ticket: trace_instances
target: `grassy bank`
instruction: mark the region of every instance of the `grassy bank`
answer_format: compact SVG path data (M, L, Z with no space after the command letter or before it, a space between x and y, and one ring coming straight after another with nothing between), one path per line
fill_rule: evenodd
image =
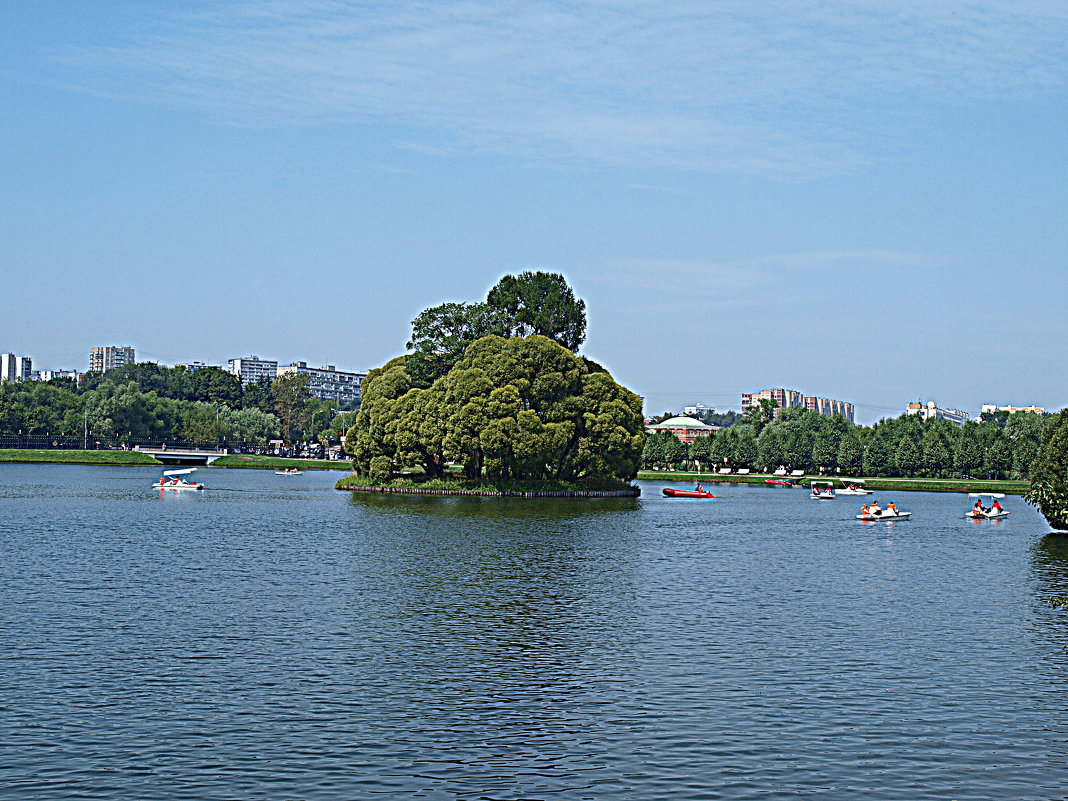
M150 455L132 451L90 450L0 449L0 462L23 463L85 464L90 465L158 465L162 463Z
M214 467L250 469L265 469L276 470L297 468L303 470L351 470L351 463L347 460L338 460L287 458L249 454L232 454L221 457L209 466Z
M341 479L336 483L336 488L341 489L356 487L377 487L401 489L425 489L451 491L514 492L552 492L615 491L626 490L634 486L627 482L610 480L574 482L528 481L473 481L458 477L428 477L421 475L414 475L395 478L390 481L381 481L358 475L352 474Z
M1002 481L975 479L968 480L913 478L889 478L873 477L863 478L866 488L877 490L960 492L994 492L1019 495L1026 493L1030 488L1029 481ZM765 478L779 478L763 474L742 476L687 472L641 471L637 477L641 480L720 482L757 484L764 485ZM806 484L812 480L831 480L827 476L807 475L796 479L799 484Z

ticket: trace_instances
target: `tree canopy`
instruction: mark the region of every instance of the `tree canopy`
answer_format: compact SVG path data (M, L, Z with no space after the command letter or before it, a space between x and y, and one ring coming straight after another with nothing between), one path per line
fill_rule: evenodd
M231 441L262 443L282 436L283 426L275 412L285 417L285 435L293 440L322 432L335 433L339 427L347 427L348 421L333 424L340 410L337 401L309 399L306 388L292 392L294 381L304 387L307 376L274 384L267 380L242 386L237 377L214 367L195 371L145 362L127 365L102 373L90 372L78 384L67 378L50 381L0 382L0 433L81 437L86 423L90 434L99 439L142 441L215 441L217 437Z
M577 299L562 275L552 273L527 271L519 274L505 276L489 291L486 301L481 303L449 302L426 309L412 321L412 334L406 346L410 352L405 371L415 387L428 388L437 379L445 376L463 356L467 348L478 339L492 335L508 338L536 334L548 337L574 353L585 339L586 318L584 301Z
M614 381L611 375L542 334L507 338L491 335L473 341L453 367L427 387L418 387L406 369L411 356L399 357L370 373L364 382L362 407L346 438L346 450L353 456L356 470L379 478L391 468L419 464L429 476L443 476L447 463L461 464L468 479L529 479L565 482L609 478L628 480L636 475L645 438L640 398Z
M562 275L552 273L527 271L516 275L505 276L488 292L486 304L501 315L509 336L525 336L536 334L548 337L574 353L585 340L586 330L585 302L577 298Z
M1068 408L1060 412L1046 429L1031 472L1032 489L1025 498L1031 503L1035 504L1053 528L1063 531L1068 529Z
M822 468L854 475L947 478L965 475L974 477L1026 479L1036 461L1043 433L1053 416L1020 412L1009 415L1006 421L971 422L961 428L941 419L924 421L914 414L881 420L872 427L855 426L839 415L829 417L796 406L780 410L776 417L773 402L765 400L761 405L747 410L746 422L719 431L680 450L651 439L643 458L643 466L651 468L681 468L693 463L722 462L772 471L782 464L807 470Z

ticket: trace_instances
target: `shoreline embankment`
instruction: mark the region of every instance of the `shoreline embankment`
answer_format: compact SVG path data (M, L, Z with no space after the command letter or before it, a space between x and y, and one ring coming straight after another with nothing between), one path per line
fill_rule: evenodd
M643 471L638 472L637 480L648 481L698 481L703 484L716 483L741 483L767 487L766 479L780 480L787 478L796 482L798 486L806 485L811 481L831 481L838 485L848 484L852 480L862 481L865 487L872 490L895 491L971 492L996 492L1023 496L1030 488L1029 482L1018 481L975 479L885 478L881 477L809 475L784 477L767 474L747 474L743 475L682 471Z

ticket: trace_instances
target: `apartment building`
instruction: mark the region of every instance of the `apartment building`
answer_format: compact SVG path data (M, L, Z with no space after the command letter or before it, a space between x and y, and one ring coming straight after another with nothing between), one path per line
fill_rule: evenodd
M817 412L826 416L832 416L839 414L846 418L850 423L854 422L855 407L852 403L826 398L810 396L805 396L804 401L804 405L806 409Z
M759 405L762 399L772 399L780 409L803 405L804 397L800 391L779 387L763 390L756 393L742 393L741 398L742 410Z
M33 379L32 361L31 357L23 356L18 356L12 353L4 353L0 355L0 380L15 381L27 381Z
M234 359L229 359L227 363L227 371L234 375L238 376L242 384L256 383L264 379L272 381L278 376L278 364L276 360L267 360L253 355Z
M362 380L367 376L367 372L353 372L339 371L332 365L315 368L308 366L306 362L301 361L277 367L277 376L289 374L303 374L309 377L308 389L312 396L324 400L333 400L345 406L351 405L359 399Z
M136 362L135 349L129 346L103 346L91 348L89 355L89 372L103 372Z
M1011 414L1021 412L1039 414L1043 414L1046 410L1042 407L1033 406L1023 407L1017 407L1009 405L983 404L981 407L981 414L995 414L1003 412Z
M208 364L198 361L187 363L179 363L174 366L184 368L189 372L195 372L202 369L222 369L221 365L213 364Z

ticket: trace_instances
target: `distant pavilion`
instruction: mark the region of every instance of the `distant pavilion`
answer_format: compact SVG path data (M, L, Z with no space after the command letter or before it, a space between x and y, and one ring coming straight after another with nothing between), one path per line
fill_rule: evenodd
M690 443L700 437L710 436L721 428L708 425L692 417L686 416L676 416L655 424L646 425L646 430L649 434L664 432L670 433L685 443Z

